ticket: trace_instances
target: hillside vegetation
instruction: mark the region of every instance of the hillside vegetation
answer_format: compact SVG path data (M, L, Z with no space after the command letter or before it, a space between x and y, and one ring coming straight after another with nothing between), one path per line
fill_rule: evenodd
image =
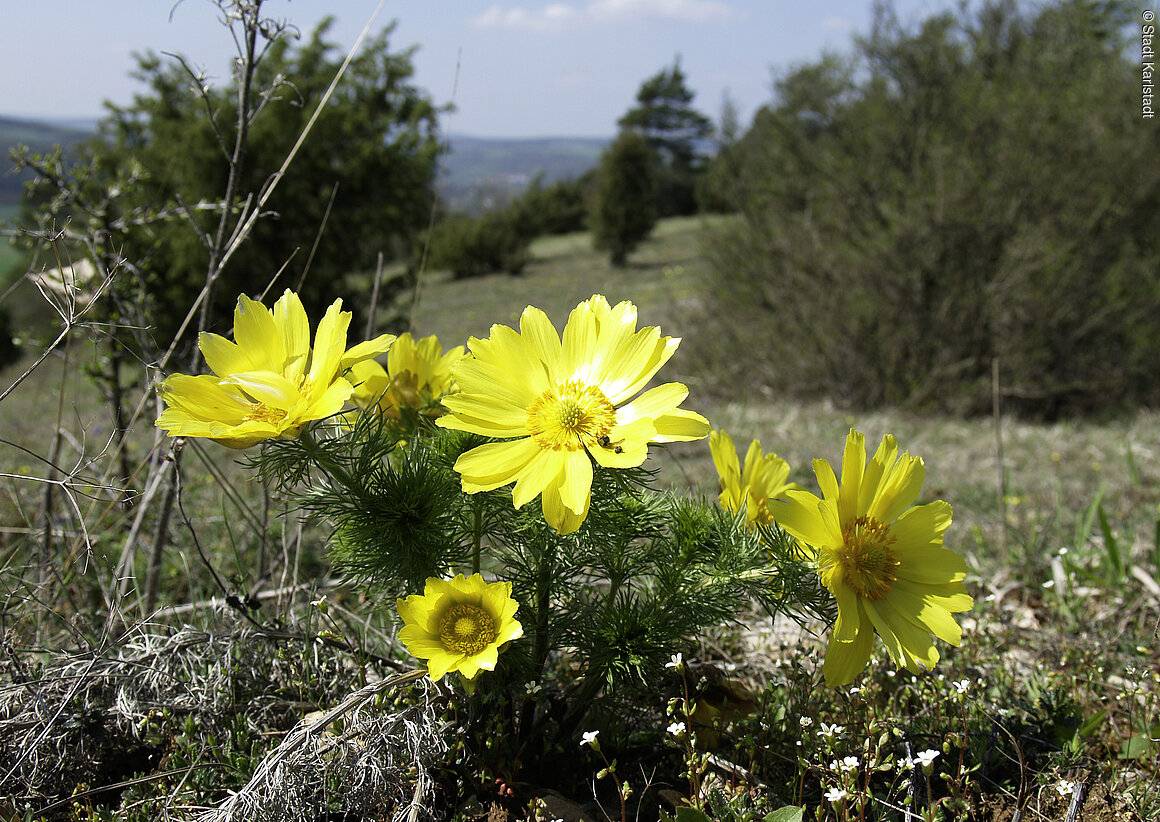
M718 277L713 314L729 318L720 331L735 361L753 344L772 355L753 377L801 396L824 396L870 408L884 403L975 414L990 409L995 362L1008 406L1044 418L1107 413L1160 402L1160 373L1153 364L1160 341L1160 241L1150 225L1160 202L1160 166L1150 160L1160 148L1160 131L1140 115L1138 9L1128 3L1075 1L1036 5L990 2L905 23L887 6L878 7L873 28L848 54L827 56L778 76L774 101L759 111L750 129L723 152L710 175L743 216L713 243L712 258ZM1042 79L1060 78L1048 93ZM721 374L736 377L722 361Z
M89 136L89 132L76 128L56 125L40 122L15 119L0 115L0 159L6 172L11 165L8 160L9 152L19 145L27 146L33 153L50 153L58 145L67 149ZM0 175L0 209L17 209L22 200L24 185L31 177L29 173L15 174L5 173ZM0 214L5 220L8 214Z

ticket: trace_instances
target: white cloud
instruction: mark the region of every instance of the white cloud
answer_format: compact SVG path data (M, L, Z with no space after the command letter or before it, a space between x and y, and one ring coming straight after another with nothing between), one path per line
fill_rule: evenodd
M834 16L828 16L823 19L821 23L821 28L825 30L844 30L851 29L852 25L850 21L842 17Z
M471 24L480 28L498 28L537 31L559 31L579 23L605 23L636 19L664 19L682 22L705 22L732 18L737 14L728 4L719 0L593 0L585 6L579 7L563 3L555 3L536 9L513 7L505 9L499 4L493 5L471 20Z
M676 20L684 22L705 22L717 19L724 19L734 16L733 10L725 3L718 0L595 0L585 9L593 19L606 20L615 20L645 17Z
M519 7L504 10L499 4L493 5L472 20L471 24L480 28L512 29L538 31L559 31L582 16L581 12L569 5L560 3L549 5L537 10L529 10Z

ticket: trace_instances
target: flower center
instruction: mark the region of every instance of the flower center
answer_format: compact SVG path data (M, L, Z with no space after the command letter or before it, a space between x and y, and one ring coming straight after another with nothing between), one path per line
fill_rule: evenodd
M546 391L534 400L528 410L527 427L530 434L540 447L553 450L567 449L574 451L606 437L616 422L615 407L599 388L573 380Z
M262 403L255 402L251 404L251 410L243 418L242 422L255 421L263 422L275 426L285 419L287 415L284 409L271 408Z
M836 558L842 567L846 584L858 595L873 600L881 599L891 590L898 577L896 572L901 563L891 545L897 540L888 527L867 516L860 516L843 530L843 546L836 551Z
M752 506L753 520L754 525L761 525L768 526L773 523L773 517L768 505L768 501L764 499L758 499L750 495L748 499L748 504Z
M419 390L418 377L410 371L404 371L392 377L387 395L390 402L390 412L392 416L398 417L400 409L405 408L419 409L423 404L423 400Z
M469 655L474 655L479 653L496 639L496 631L495 622L488 612L478 605L463 603L451 606L441 619L439 627L440 641L448 650Z

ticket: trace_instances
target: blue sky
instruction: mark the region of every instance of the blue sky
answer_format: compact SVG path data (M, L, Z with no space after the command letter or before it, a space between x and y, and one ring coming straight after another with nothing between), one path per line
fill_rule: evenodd
M396 19L393 50L417 45L415 82L441 104L453 102L456 110L444 119L444 128L454 133L489 137L606 136L615 133L617 119L631 106L640 83L679 56L698 109L717 120L726 94L738 105L745 123L770 96L772 71L817 58L825 49L847 50L853 33L868 30L872 2L783 0L385 0L375 30ZM234 45L209 0L6 0L0 44L0 113L12 116L67 118L99 116L103 99L125 104L143 86L129 76L135 65L131 53L146 50L177 52L219 79L227 78ZM381 0L268 0L263 7L271 16L290 20L306 33L326 14L336 15L333 39L344 48L353 43ZM900 18L911 21L955 6L954 0L895 0Z

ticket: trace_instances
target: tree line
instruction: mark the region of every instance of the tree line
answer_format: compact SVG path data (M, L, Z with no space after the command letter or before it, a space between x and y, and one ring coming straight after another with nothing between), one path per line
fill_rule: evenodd
M1047 417L1160 401L1160 372L1152 364L1160 343L1160 251L1152 217L1158 199L1157 131L1139 118L1138 55L1132 52L1136 8L1124 0L1060 0L1030 9L1009 0L990 0L905 26L885 3L849 54L829 54L776 76L771 99L743 129L727 104L717 125L698 110L679 58L644 82L595 170L575 179L534 183L511 204L479 217L443 212L433 192L441 141L436 104L412 82L410 51L391 51L388 27L357 55L284 177L278 170L342 62L323 24L301 43L272 30L256 42L252 73L213 88L187 63L142 55L138 74L147 87L128 107L110 106L99 132L71 166L56 156L22 157L42 178L28 202L28 222L68 227L73 247L115 273L101 320L129 331L109 339L110 381L126 357L150 361L175 340L188 355L197 329L223 330L234 295L268 279L298 289L309 312L340 295L357 311L377 255L403 263L380 283L380 306L409 286L428 246L428 264L463 278L525 269L533 237L587 229L614 265L622 265L662 216L730 212L706 244L716 277L705 289L705 377L725 393L755 382L799 395L831 397L855 405L897 404L970 413L990 409L995 389L1011 408ZM245 245L207 282L207 263L222 248L222 214L244 216L275 181ZM202 322L189 322L185 310L205 292Z

